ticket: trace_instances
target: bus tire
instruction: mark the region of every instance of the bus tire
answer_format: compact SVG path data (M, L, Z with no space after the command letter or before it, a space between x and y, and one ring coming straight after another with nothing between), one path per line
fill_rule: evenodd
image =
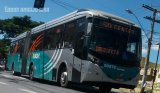
M34 80L34 69L33 65L31 65L29 71L29 78L30 80Z
M99 92L102 93L110 93L111 89L111 87L101 86L99 88Z
M68 87L69 84L68 77L67 69L66 68L62 68L64 69L60 70L59 79L59 83L61 87Z
M19 72L14 71L14 62L12 65L11 71L12 69L12 75L21 76L21 73Z
M12 65L11 70L13 75L15 75L14 67L14 63L12 63Z

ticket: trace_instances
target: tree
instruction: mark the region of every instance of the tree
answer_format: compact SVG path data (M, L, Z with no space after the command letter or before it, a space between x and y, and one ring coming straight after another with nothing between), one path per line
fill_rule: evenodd
M8 49L10 42L11 38L13 38L19 35L19 34L31 29L32 28L37 26L43 24L43 22L38 22L31 20L32 19L28 16L18 17L14 16L16 17L13 17L9 19L3 19L5 20L0 19L0 35L3 35L4 37L4 38L0 40L0 55L3 59L4 58L6 57L6 54L9 48Z
M7 53L9 48L8 48L10 41L11 40L7 40L3 39L4 40L0 40L0 59L6 58L6 53Z
M17 17L16 16L10 19L8 19L0 20L0 32L1 32L0 34L4 34L5 32L5 38L13 38L20 34L21 33L22 33L32 28L41 24L43 24L43 22L38 22L31 20L31 18L29 16Z

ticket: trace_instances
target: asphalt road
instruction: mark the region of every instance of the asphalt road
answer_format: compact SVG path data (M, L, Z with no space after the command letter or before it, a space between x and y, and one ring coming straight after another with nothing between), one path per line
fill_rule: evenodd
M56 83L47 81L39 80L31 81L25 76L15 76L11 74L12 73L7 71L3 72L1 70L0 75L0 93L98 93L98 89L96 87L92 87L76 85L72 85L71 87L67 88L63 88L56 85ZM111 93L123 93L118 90L115 90L113 88Z

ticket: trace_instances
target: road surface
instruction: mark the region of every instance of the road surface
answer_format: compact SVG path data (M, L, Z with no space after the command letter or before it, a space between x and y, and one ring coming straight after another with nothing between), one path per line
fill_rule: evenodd
M32 81L27 78L28 77L22 76L24 77L16 76L12 75L11 72L6 71L2 72L1 70L0 75L0 93L98 93L98 89L95 87L90 87L77 85L73 85L69 88L63 88L56 85L56 83L48 81L38 80ZM114 89L113 88L111 93L124 93L120 91L116 89L117 90Z

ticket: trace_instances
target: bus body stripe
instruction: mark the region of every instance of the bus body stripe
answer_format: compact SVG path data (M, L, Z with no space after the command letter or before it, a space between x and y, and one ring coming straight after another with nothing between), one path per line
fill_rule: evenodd
M43 69L46 70L51 67L54 63L53 63L57 58L59 54L59 50L58 50L54 58L48 66Z
M47 70L47 72L44 73L45 76L47 73L49 73L55 66L57 64L62 54L63 49L59 49L57 54L59 54L57 59L54 58L54 61L51 61L52 62L51 65L50 69L49 70ZM64 41L62 46L62 48L64 47ZM60 48L60 45L59 45L59 48ZM59 53L59 50L60 50L60 53ZM55 62L54 61L55 61ZM54 62L54 63L53 62Z
M46 70L48 71L43 74L45 75L51 71L55 66L58 62L62 54L63 49L60 49L60 53L58 57L52 66L49 70Z
M55 55L57 50L55 50L51 58L47 63L47 64L44 65L44 68L51 63Z

